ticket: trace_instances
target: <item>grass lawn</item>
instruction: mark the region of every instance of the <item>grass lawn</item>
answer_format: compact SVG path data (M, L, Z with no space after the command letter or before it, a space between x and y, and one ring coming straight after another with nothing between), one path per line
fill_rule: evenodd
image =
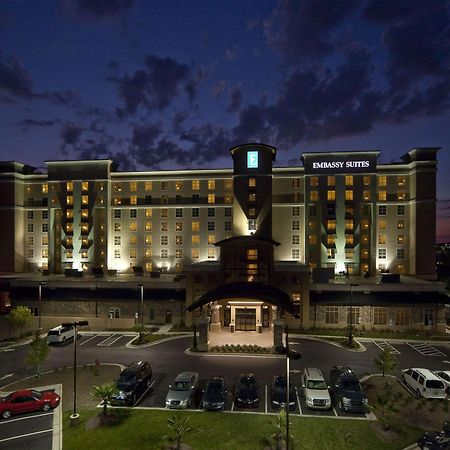
M177 414L172 411L156 410L151 411L122 409L112 411L117 417L116 423L89 429L89 419L97 415L101 410L80 410L81 420L78 427L69 427L69 413L64 414L63 446L65 450L84 450L106 448L118 450L143 449L162 450L168 448L168 442L163 436L172 432L167 425L167 419ZM393 450L401 449L415 441L422 431L405 425L395 441L387 442L382 441L373 430L374 422L369 421L310 418L290 416L291 433L294 437L293 449L334 450L338 449L353 450ZM233 450L249 450L264 449L270 443L271 435L275 431L276 415L267 416L254 414L188 412L180 412L182 416L189 415L188 425L195 429L183 437L182 442L189 445L196 450L226 449Z

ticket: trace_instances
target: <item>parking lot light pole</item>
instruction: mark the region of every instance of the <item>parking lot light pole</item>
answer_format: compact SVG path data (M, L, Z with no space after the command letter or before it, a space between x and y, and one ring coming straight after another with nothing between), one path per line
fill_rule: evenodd
M277 346L276 349L277 352L286 355L286 391L287 389L286 398L286 406L285 410L286 414L286 450L289 450L289 415L290 393L290 359L297 360L301 358L301 354L293 350L289 350L289 332L287 324L285 330L285 346Z
M42 295L42 286L45 285L45 282L39 282L38 287L38 329L41 330L41 313Z
M355 287L359 285L357 284L350 283L350 316L349 331L349 335L348 342L349 340L349 345L352 346L353 342L353 294L353 287Z
M140 343L142 343L142 334L144 327L144 288L143 284L139 284L140 292L140 310L141 320L140 331L140 335L139 340L140 338Z
M79 415L76 410L77 388L77 326L86 326L89 324L88 321L74 321L76 322L63 323L62 326L65 327L74 326L74 359L73 370L74 374L73 383L73 413L70 417L71 424L76 424L78 421Z

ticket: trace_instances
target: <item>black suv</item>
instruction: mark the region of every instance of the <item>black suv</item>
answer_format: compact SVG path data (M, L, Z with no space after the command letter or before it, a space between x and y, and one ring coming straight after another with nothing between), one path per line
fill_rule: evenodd
M116 385L119 392L116 394L112 400L112 404L119 405L135 405L137 401L149 388L151 384L152 374L152 370L148 362L142 361L138 361L132 363L121 372L116 382Z
M330 372L330 376L331 394L334 404L339 406L342 411L357 413L365 413L367 410L367 406L368 402L367 397L358 379L354 373L349 367L339 366L333 366Z
M236 386L235 397L235 404L240 407L246 407L250 408L254 407L258 407L259 401L259 388L254 375L252 374L242 374Z

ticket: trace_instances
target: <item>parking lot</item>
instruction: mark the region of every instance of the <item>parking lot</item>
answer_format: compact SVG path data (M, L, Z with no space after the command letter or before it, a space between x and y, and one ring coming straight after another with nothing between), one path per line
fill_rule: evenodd
M60 448L61 430L62 423L61 418L61 408L59 405L55 410L47 412L39 412L16 415L6 420L0 420L0 450L15 450L31 448L34 450L47 450ZM53 389L60 395L62 390L61 385L47 386L36 389L39 391ZM1 396L5 395L2 391Z
M279 409L274 409L271 404L270 393L271 384L260 384L259 391L260 400L258 406L254 408L241 408L235 405L234 400L235 384L235 380L226 380L228 392L224 410L230 412L237 412L260 413L266 414L277 413ZM165 408L165 401L169 385L174 381L164 374L154 372L151 385L147 392L142 395L135 405L136 407L147 408ZM373 420L373 414L358 414L345 412L333 406L331 410L313 410L306 407L305 400L301 393L301 388L294 382L296 389L296 395L295 410L290 413L305 416L327 417L334 418L338 417L343 418L356 418ZM204 388L208 380L200 378L198 388L195 393L193 405L187 409L194 410L199 410Z
M78 346L83 347L123 347L137 337L137 333L125 333L121 332L113 333L114 332L109 333L101 332L103 333L87 332L80 333Z

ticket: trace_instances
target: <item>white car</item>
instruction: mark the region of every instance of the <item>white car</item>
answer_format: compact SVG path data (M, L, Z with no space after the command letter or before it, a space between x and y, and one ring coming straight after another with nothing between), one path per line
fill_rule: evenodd
M434 371L434 374L438 377L443 381L446 388L446 392L449 393L450 393L450 371Z
M311 409L330 409L332 405L328 387L320 369L316 368L305 368L302 373L301 377L303 394L305 398L306 406Z
M403 383L411 389L417 398L423 397L426 398L437 398L441 399L446 398L446 388L443 381L430 370L422 368L412 368L403 370L402 379Z
M75 335L75 330L73 326L64 326L60 325L49 330L47 337L47 344L56 343L61 343L65 342L70 339L73 339Z

